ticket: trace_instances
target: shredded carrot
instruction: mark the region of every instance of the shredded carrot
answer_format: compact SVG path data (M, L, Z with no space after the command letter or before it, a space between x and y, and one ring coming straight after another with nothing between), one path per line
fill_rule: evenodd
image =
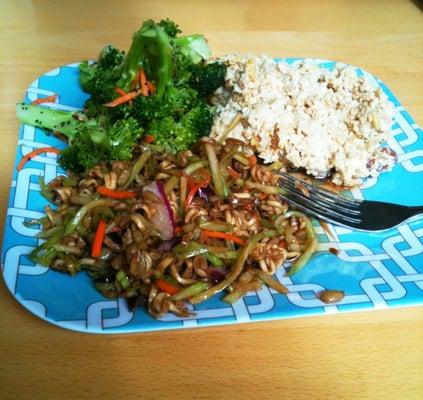
M101 219L98 224L95 234L92 246L91 255L93 257L98 257L101 255L102 247L104 239L106 228L106 223L105 221Z
M228 166L227 169L228 174L232 177L236 179L240 178L241 176L241 174L234 170L232 167Z
M141 92L144 97L148 96L148 90L147 81L144 69L141 69L139 72L139 80L140 88Z
M208 186L211 180L209 173L205 169L201 169L193 176L186 176L188 181L189 191L186 197L185 204L185 208L188 208L195 196L195 195L200 188L204 188Z
M35 100L31 103L31 105L35 105L50 102L55 102L57 98L57 95L54 94L43 98L39 98Z
M228 233L223 232L206 230L202 230L201 234L203 237L210 238L218 238L234 242L235 243L239 244L242 246L246 246L246 241L238 237Z
M156 138L152 135L146 135L144 139L144 142L150 144L148 143L153 143L155 139Z
M257 160L256 156L253 155L248 157L248 161L250 166L251 167L257 164Z
M188 208L192 202L192 201L194 198L196 193L200 188L202 186L197 186L199 185L192 187L188 193L186 199L185 204L185 208Z
M31 152L25 155L20 161L17 167L17 171L21 171L26 162L30 160L34 157L42 153L51 153L60 154L61 150L58 149L53 147L44 147L33 150L32 152Z
M183 233L182 232L182 227L180 226L176 226L174 230L175 234Z
M147 81L146 83L150 94L154 94L156 92L156 88L154 84L150 81Z
M173 285L166 281L162 279L157 279L156 281L155 279L155 284L158 289L163 292L165 292L172 295L178 293L179 291L179 289Z
M199 239L199 243L201 244L205 244L207 240L207 236L204 234L204 230L201 230Z
M113 190L103 186L99 186L98 188L97 186L97 192L105 196L114 198L119 199L124 199L136 197L136 192L132 191L125 191Z
M207 170L203 168L190 175L185 175L187 179L189 187L190 186L191 187L200 185L200 187L204 187L208 185L210 183L211 179L210 175L207 171Z
M141 92L139 91L133 91L121 96L114 100L108 103L104 104L105 106L110 107L115 107L122 104L126 103L132 100L141 94Z
M118 87L115 87L115 91L121 96L124 96L128 94L127 92L126 92L122 89Z

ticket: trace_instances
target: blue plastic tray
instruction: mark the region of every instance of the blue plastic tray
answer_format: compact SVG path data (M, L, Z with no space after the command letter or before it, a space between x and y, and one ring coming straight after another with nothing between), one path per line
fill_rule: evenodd
M13 296L29 311L50 323L73 330L96 333L116 333L149 331L278 319L380 308L387 308L423 304L423 217L382 233L360 233L337 227L330 226L333 237L329 236L316 224L315 229L319 239L318 251L304 270L289 279L281 267L276 276L291 292L285 296L265 287L261 291L251 293L231 306L220 301L219 296L195 307L196 317L180 318L170 315L159 321L152 318L141 308L135 313L129 312L124 299L114 300L106 299L94 289L88 276L84 272L72 277L32 263L26 256L39 242L35 235L40 230L23 226L25 219L39 218L46 202L40 195L38 176L43 176L47 182L63 172L58 166L54 155L40 155L29 161L21 172L14 172L8 205L1 259L4 279ZM364 75L376 86L380 86L396 107L395 122L393 128L394 137L388 144L399 156L399 161L392 172L383 174L377 179L369 179L362 188L353 190L352 195L356 198L375 199L411 205L423 205L423 132L383 82L357 67L357 73ZM26 93L26 103L53 93L59 94L58 102L45 105L52 108L70 110L81 108L88 96L79 88L77 63L50 71L31 84ZM25 125L20 127L16 163L26 154L36 148L46 146L64 147L62 142L38 129ZM347 296L337 305L326 305L316 298L316 293L327 288L344 290ZM325 68L333 68L334 62L323 60L312 60ZM339 249L339 256L334 256L327 250L332 247ZM302 59L284 59L291 64Z

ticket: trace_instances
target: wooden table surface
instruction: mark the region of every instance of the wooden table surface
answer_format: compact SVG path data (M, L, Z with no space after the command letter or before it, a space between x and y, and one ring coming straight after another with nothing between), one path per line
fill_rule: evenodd
M291 398L386 399L423 399L423 307L327 316L265 323L131 335L97 336L74 333L49 325L26 312L10 295L2 282L0 286L0 399L104 398L143 399L286 399ZM17 123L14 113L14 104L20 101L28 84L42 73L62 64L95 57L104 44L111 42L122 48L128 48L131 35L145 19L170 17L178 22L186 33L203 32L208 39L215 55L234 51L264 53L276 56L305 56L333 59L361 66L379 77L389 85L419 124L423 126L423 18L421 1L257 1L82 1L2 0L0 11L0 135L0 231L2 233L17 138Z

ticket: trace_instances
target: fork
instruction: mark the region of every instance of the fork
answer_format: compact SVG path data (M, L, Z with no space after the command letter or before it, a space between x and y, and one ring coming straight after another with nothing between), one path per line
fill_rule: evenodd
M303 180L284 173L280 173L281 178L280 186L283 190L280 197L308 214L320 219L357 230L366 231L378 231L391 228L396 226L416 215L423 214L423 206L407 206L376 201L348 199L332 192L308 183Z

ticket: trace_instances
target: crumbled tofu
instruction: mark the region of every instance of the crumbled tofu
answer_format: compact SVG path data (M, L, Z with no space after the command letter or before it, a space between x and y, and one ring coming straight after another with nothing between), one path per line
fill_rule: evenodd
M364 77L358 77L354 68L338 65L331 71L320 67L310 61L291 66L283 62L278 63L266 56L241 55L231 54L220 58L227 66L225 86L216 92L212 102L216 105L216 113L211 136L218 139L224 135L229 125L239 114L242 118L228 136L249 142L266 162L281 160L293 168L301 169L316 177L329 177L337 185L354 186L360 184L364 178L379 175L381 171L391 169L395 161L394 151L381 146L390 136L394 108L380 88L375 88Z

